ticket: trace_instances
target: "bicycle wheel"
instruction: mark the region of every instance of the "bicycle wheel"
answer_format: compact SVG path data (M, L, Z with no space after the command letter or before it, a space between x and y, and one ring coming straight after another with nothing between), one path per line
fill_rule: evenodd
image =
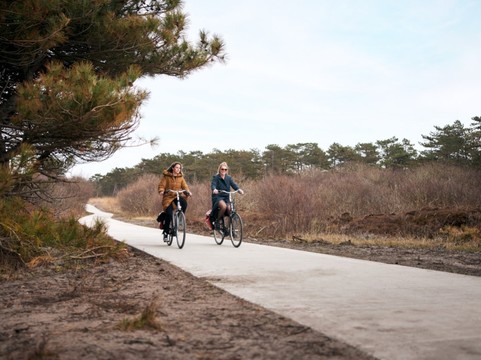
M229 230L230 234L230 238L234 247L238 248L241 244L243 239L243 225L241 217L236 213L231 216Z
M216 243L219 245L220 245L223 243L225 235L225 232L224 219L220 219L220 224L214 224L216 225L213 231L214 238Z
M182 211L178 211L176 214L176 234L177 242L179 249L182 249L185 243L186 231L186 224L185 215Z
M170 222L169 232L168 237L167 245L170 247L173 241L175 225L174 217L173 217Z

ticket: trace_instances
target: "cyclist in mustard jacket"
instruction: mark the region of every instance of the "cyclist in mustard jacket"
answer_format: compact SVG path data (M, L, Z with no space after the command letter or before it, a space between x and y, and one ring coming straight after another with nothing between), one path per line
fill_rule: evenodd
M180 200L183 212L185 213L187 206L187 197L192 195L182 173L182 164L179 162L174 162L169 167L163 171L163 176L158 186L158 192L162 197L162 208L165 213L163 224L163 229L164 241L167 241L171 221L173 214L174 206L176 206L177 201L175 192L166 192L166 190L172 190L176 191L183 190L187 191L180 195Z

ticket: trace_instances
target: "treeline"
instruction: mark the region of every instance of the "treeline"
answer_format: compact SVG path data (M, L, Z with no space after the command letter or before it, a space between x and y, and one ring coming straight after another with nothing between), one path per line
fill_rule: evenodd
M435 126L435 130L428 135L422 135L423 140L420 144L424 149L419 152L407 138L400 140L396 137L369 143L359 143L353 147L334 143L325 151L315 143L304 143L290 144L284 147L273 144L267 146L263 152L256 149L246 150L233 150L221 151L216 149L206 154L200 151L184 152L180 150L177 154L163 153L151 159L142 159L140 163L131 168L116 168L105 175L95 175L90 180L97 184L97 196L113 196L121 189L137 180L141 176L147 174L161 175L162 171L174 161L179 161L183 164L185 176L189 182L202 182L210 179L220 162L227 161L235 174L236 178L257 179L270 175L295 174L314 169L327 170L339 167L349 163L359 163L381 168L404 169L430 162L442 163L475 168L481 168L481 117L472 117L473 122L467 128L457 119L453 124L442 127Z

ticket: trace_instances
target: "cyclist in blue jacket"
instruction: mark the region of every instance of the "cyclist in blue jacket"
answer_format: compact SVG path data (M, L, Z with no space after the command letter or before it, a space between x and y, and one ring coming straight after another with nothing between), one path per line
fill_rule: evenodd
M228 166L226 162L222 162L218 168L217 174L213 176L211 184L212 196L212 211L210 217L215 226L218 226L219 221L230 208L229 194L221 192L218 190L230 191L231 187L235 190L239 190L240 195L244 193L239 187L231 176L227 174L228 170Z

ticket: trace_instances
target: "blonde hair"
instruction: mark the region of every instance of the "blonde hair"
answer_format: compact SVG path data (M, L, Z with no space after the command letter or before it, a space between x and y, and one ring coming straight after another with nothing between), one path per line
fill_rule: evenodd
M222 162L218 167L217 173L220 174L221 168L224 167L228 169L229 168L227 163L226 162Z

